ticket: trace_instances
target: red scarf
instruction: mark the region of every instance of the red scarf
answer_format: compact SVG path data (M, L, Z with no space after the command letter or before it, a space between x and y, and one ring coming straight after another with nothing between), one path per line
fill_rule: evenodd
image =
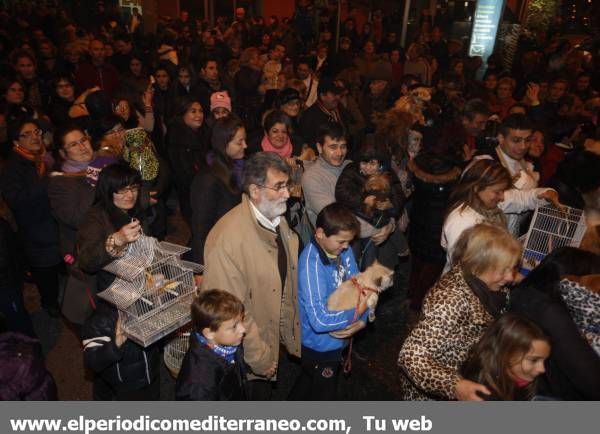
M13 145L13 151L26 160L34 162L36 167L36 171L39 177L43 177L46 173L47 168L46 163L44 158L46 154L46 149L42 146L42 149L36 153L34 153L17 144Z
M288 158L292 156L293 149L292 144L288 135L286 143L280 148L277 148L272 145L266 134L265 134L262 140L261 145L262 150L265 151L273 152L277 153L280 157L284 158Z
M518 387L521 388L523 388L531 384L531 381L523 379L513 374L513 379Z

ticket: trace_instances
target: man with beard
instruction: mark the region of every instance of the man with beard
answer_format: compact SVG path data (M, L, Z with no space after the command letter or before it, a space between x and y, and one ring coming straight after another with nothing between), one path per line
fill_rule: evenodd
M260 152L255 154L246 162L242 179L242 203L234 208L218 221L208 235L204 248L205 271L202 283L202 290L217 288L233 293L243 302L245 309L244 325L247 331L244 341L245 360L250 369L248 394L250 400L269 400L272 396L280 359L280 342L289 354L299 357L300 353L300 331L297 294L297 267L299 243L297 236L289 227L283 216L286 210L289 196L289 167L277 154L270 152Z

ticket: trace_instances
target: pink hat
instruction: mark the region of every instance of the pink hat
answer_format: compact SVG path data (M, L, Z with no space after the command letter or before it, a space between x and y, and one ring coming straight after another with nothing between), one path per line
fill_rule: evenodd
M228 110L231 112L232 109L231 104L231 100L227 92L223 91L224 92L215 92L211 95L210 100L210 110L211 112L215 109L220 107Z

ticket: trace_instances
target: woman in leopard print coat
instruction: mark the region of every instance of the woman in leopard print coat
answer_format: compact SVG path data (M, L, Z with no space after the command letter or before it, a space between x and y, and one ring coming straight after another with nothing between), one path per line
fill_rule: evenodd
M426 296L420 320L407 338L400 352L398 362L401 369L401 383L405 400L428 400L481 399L477 393L488 393L484 386L462 378L459 373L459 368L463 364L472 345L478 341L485 330L502 311L506 302L504 286L514 279L514 268L520 258L521 246L505 229L485 224L479 224L465 231L458 241L455 258L457 265L441 278Z

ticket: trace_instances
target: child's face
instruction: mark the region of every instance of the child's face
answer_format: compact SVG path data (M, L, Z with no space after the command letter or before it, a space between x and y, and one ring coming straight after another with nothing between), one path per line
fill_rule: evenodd
M354 239L355 235L354 232L346 230L342 230L335 234L327 236L322 228L317 228L315 236L320 246L328 253L334 256L338 256L349 247L350 242Z
M513 376L531 382L538 376L545 372L544 363L550 354L551 349L549 344L545 341L539 340L534 340L528 352L521 358L517 358L511 366L510 371Z
M212 336L206 336L209 340L218 345L233 346L237 346L241 344L246 330L245 326L243 324L243 320L242 316L237 318L231 319L223 322L216 331L208 333Z

